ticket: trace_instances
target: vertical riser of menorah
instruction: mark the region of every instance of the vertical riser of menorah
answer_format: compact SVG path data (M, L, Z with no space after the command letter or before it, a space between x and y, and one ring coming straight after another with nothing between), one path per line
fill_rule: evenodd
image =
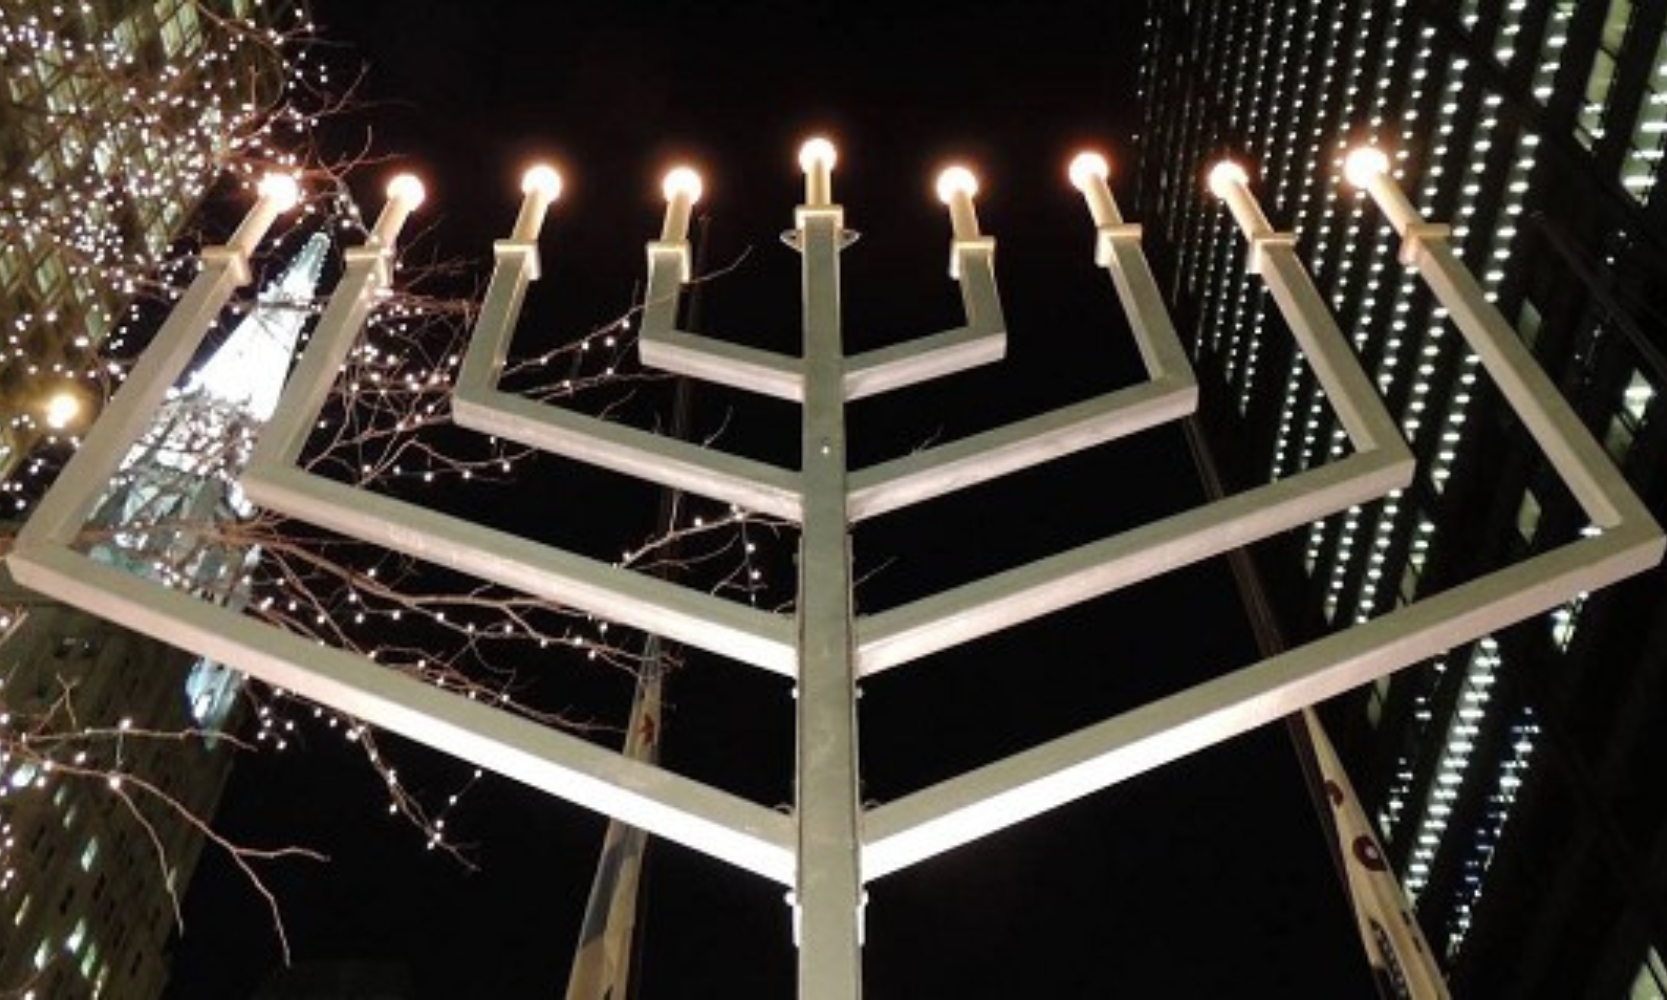
M805 489L805 514L800 541L797 615L800 655L796 700L796 816L799 830L798 877L795 893L795 939L799 948L799 995L806 1000L850 1000L861 995L862 886L851 549L846 514L846 448L843 403L843 363L838 259L844 214L834 205L810 203L799 211L803 276L804 384L801 468ZM811 182L808 199L827 196L827 185Z

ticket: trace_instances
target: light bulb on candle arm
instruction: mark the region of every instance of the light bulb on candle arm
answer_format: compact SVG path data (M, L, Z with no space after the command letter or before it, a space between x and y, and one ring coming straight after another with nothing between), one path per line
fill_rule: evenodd
M1352 150L1345 159L1343 171L1346 181L1357 188L1367 188L1375 177L1387 174L1390 166L1388 157L1383 151L1371 146L1364 146Z
M1070 162L1068 169L1068 175L1071 185L1080 191L1086 192L1090 183L1094 178L1103 181L1109 177L1109 165L1104 155L1091 151L1085 151L1076 155Z
M288 212L298 204L300 197L300 188L295 178L289 175L272 173L264 176L257 186L257 193L261 198L270 200L274 205L278 213Z
M699 201L703 193L703 184L700 175L694 170L686 166L678 166L669 171L665 176L662 183L662 193L669 202L681 195L686 195L691 204Z
M1208 176L1208 188L1217 198L1225 198L1234 185L1248 185L1249 176L1242 166L1230 160L1223 160L1212 168Z
M402 202L408 211L419 207L425 199L426 193L423 183L414 174L402 173L394 177L389 183L386 189L386 195L390 200Z
M806 204L812 206L825 206L831 203L831 174L837 159L837 152L832 142L822 137L813 137L802 144L798 156L798 162L805 175L806 193Z
M942 203L949 204L957 195L974 196L978 193L978 180L969 168L959 165L952 165L939 173L935 187L937 196Z
M823 137L817 136L806 141L801 145L798 155L798 161L802 170L808 172L820 165L830 170L837 164L837 149L831 141Z
M387 201L373 228L371 236L373 244L385 248L391 248L401 228L412 211L422 204L426 196L424 185L414 174L402 173L393 177L386 188Z
M551 165L541 163L528 168L522 176L521 187L522 193L530 195L537 194L547 202L554 202L560 198L563 188L563 182L559 173Z
M512 241L532 241L536 239L549 205L559 197L562 191L562 179L555 169L545 164L537 164L528 169L522 176L521 188L525 197L511 236Z
M661 241L667 243L679 243L687 240L692 205L699 200L704 190L699 174L687 166L679 166L666 173L662 183L662 190L667 203L665 220L662 228Z

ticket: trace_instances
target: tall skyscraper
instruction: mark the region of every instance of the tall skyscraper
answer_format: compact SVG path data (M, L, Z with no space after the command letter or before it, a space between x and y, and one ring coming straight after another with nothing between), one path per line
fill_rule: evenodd
M230 768L230 756L212 737L234 717L240 679L236 672L118 628L89 614L34 597L0 577L7 631L0 643L0 725L12 749L0 764L0 993L36 998L158 996L167 980L166 946L176 921L170 900L183 894L205 841L198 822L212 815ZM230 605L247 598L245 575L259 557L258 548L222 529L250 512L232 484L259 427L274 410L328 251L328 239L316 234L218 349L164 405L151 429L133 448L89 524L85 544L93 557Z
M1253 550L1277 622L1292 641L1351 625L1593 530L1422 285L1397 262L1398 243L1373 206L1341 182L1344 153L1365 142L1386 150L1401 184L1430 221L1450 223L1468 266L1659 519L1667 512L1667 422L1659 397L1667 381L1667 198L1659 181L1667 123L1667 6L1630 0L1196 0L1149 3L1143 59L1138 212L1205 385L1204 438L1229 484L1265 482L1340 456L1342 433L1246 260L1242 242L1202 180L1215 160L1231 156L1247 168L1276 228L1296 230L1301 252L1420 460L1413 486ZM1658 570L1338 698L1323 713L1456 997L1657 997L1667 996L1667 674L1667 573Z

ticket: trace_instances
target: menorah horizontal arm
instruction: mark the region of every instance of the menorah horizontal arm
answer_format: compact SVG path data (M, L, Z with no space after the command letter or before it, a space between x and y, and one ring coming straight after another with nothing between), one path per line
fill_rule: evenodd
M537 252L534 244L503 241L496 246L497 260L485 300L453 392L453 415L459 425L674 489L682 490L795 522L802 518L800 479L795 472L502 392L496 388L526 289L537 268Z
M677 329L676 318L682 283L688 280L687 244L657 241L647 244L648 277L639 342L640 357L645 365L718 384L797 402L803 402L803 360ZM905 387L1000 360L1005 354L1006 330L993 270L994 240L958 241L953 250L966 320L966 325L847 358L843 379L844 398L849 401ZM819 211L838 211L832 205Z
M792 620L510 534L389 497L378 495L292 468L251 468L242 479L245 491L258 504L323 527L573 608L791 677L796 663Z
M1109 393L851 473L847 516L853 522L887 513L1155 427L1192 413L1196 407L1197 387L1190 379L1172 376Z
M1150 381L853 473L847 515L854 522L898 509L1103 444L1193 413L1197 404L1197 384L1139 244L1140 227L1127 225L1101 230L1101 251L1096 258L1111 274ZM966 259L962 268L988 265Z
M794 875L792 820L773 810L551 728L462 697L349 652L330 647L94 561L78 553L56 546L15 554L10 561L18 582L155 638L231 666L261 680L565 799L696 849L791 887Z
M1611 533L1584 539L1257 663L875 808L864 817L863 879L881 877L1280 718L1562 603L1581 592L1596 589L1654 566L1662 556L1662 537L1648 525L1630 525Z
M1407 486L1415 469L1405 446L1361 453L1155 522L862 619L857 621L859 675L867 676L1001 630L1271 536Z
M849 402L947 376L1001 360L1005 356L1007 339L1005 322L994 275L994 240L986 239L978 241L956 241L954 251L966 325L853 356L846 361L843 377L843 394Z

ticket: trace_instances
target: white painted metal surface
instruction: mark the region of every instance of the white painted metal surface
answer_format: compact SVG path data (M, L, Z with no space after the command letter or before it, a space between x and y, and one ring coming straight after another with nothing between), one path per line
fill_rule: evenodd
M493 281L456 393L461 424L667 486L705 494L802 524L799 597L794 618L757 611L314 476L295 466L303 442L387 275L392 243L421 190L395 187L369 247L347 253L347 268L258 448L244 486L252 499L311 522L793 677L798 698L795 809L791 817L514 717L87 559L72 543L89 509L234 287L247 280L246 258L275 211L263 197L231 247L204 252L205 268L18 539L10 562L20 582L298 693L792 887L801 997L825 1000L860 996L864 884L1653 566L1664 550L1660 529L1454 257L1440 228L1421 221L1385 177L1365 177L1408 244L1402 257L1422 273L1601 532L865 812L858 796L856 680L1370 500L1410 481L1412 456L1295 255L1294 238L1271 229L1237 167L1211 177L1247 238L1252 269L1262 274L1354 447L1342 460L866 618L852 613L850 525L1190 414L1198 389L1139 246L1140 226L1125 223L1106 185L1104 160L1079 157L1070 170L1096 226L1096 261L1110 273L1146 367L1148 382L865 470L846 467L844 403L1000 359L1006 336L993 270L993 243L978 232L969 177L947 175L941 187L955 230L950 256L967 311L965 327L847 359L841 345L838 255L843 245L843 210L832 202L833 149L805 146L806 203L798 208L793 243L803 253L803 356L788 358L675 329L678 298L690 276L686 230L700 179L673 172L661 239L650 242L641 352L646 364L804 404L801 469L788 471L516 398L495 388L528 284L537 277L536 234L560 184L530 183L511 239L499 244Z

